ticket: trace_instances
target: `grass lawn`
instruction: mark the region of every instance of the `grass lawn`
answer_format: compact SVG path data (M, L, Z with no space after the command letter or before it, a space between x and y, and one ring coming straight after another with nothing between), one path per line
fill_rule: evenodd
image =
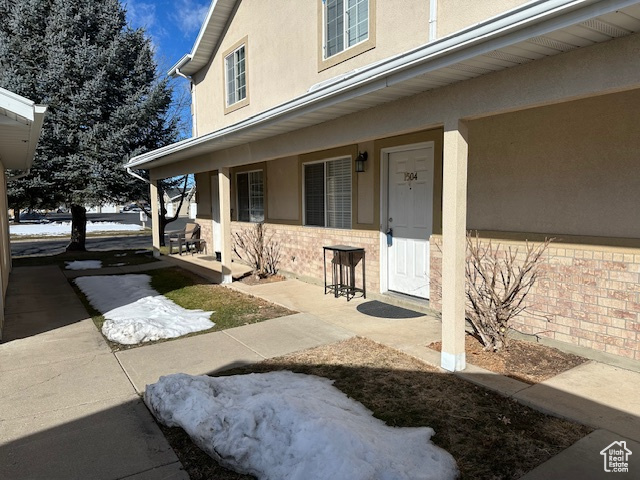
M235 291L219 285L211 284L197 275L177 267L173 267L144 272L151 276L151 287L185 309L198 309L214 312L210 318L216 324L211 329L186 335L180 338L256 323L266 320L293 314L294 312L261 299ZM95 324L100 331L105 320L104 316L93 308L78 287L72 281L72 285L91 315ZM135 345L123 345L106 340L114 351L126 349L176 339L167 339Z
M593 429L546 415L450 374L446 374L405 354L366 339L356 338L346 341L268 360L258 364L226 372L225 375L284 370L317 375L335 380L335 386L373 411L374 415L392 426L405 427L429 426L435 429L434 443L450 452L456 460L461 472L461 479L516 479L574 443ZM208 479L227 480L253 479L253 476L241 475L223 468L195 446L181 428L161 427L192 480Z
M117 264L136 265L149 263L158 261L152 256L152 252L149 248L145 253L136 253L146 249L138 249L134 250L121 250L99 251L73 252L64 252L58 255L42 256L32 256L18 257L13 259L13 267L34 266L57 265L64 269L67 261L82 260L101 260L103 268Z

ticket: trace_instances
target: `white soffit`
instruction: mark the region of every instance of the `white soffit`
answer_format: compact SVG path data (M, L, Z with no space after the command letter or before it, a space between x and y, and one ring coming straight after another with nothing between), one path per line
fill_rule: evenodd
M126 166L134 168L153 168L321 123L391 101L572 50L640 32L640 0L573 0L546 0L534 2L419 48L340 76L312 87L308 93L236 124L202 136L185 140L132 158Z
M31 166L39 137L46 110L46 106L38 105L27 99L4 89L0 88L0 161L5 169L27 169Z

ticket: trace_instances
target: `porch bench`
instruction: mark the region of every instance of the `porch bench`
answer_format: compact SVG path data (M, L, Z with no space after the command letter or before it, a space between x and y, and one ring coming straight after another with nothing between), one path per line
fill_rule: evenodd
M169 240L169 255L173 254L173 248L174 242L178 247L178 254L182 256L182 248L184 244L187 251L188 251L191 245L200 240L200 225L196 223L187 223L183 230L168 232Z
M201 252L207 253L207 248L206 239L197 238L196 239L192 239L185 242L187 252L191 251L192 255L195 253L203 253Z

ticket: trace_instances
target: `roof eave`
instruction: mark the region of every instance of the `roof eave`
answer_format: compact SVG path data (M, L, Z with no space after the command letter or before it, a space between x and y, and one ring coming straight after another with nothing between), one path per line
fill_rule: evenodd
M636 4L637 0L610 0L605 5L594 0L547 0L532 3L439 40L405 53L360 69L351 75L343 76L339 82L329 82L299 97L238 123L196 138L192 138L134 157L127 163L127 167L142 169L153 168L174 162L169 157L205 143L212 143L242 131L276 123L283 119L317 110L324 106L396 84L417 75L441 68L449 60L453 63L456 59L478 55L483 50L492 51L498 46L517 42L523 38L539 35L545 29L552 31L601 13L606 10L617 9Z

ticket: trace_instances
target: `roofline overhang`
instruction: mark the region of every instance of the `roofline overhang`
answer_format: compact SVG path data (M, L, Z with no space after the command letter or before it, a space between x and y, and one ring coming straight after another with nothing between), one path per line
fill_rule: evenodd
M5 89L0 88L0 107L16 115L29 129L26 152L21 164L18 169L25 170L30 169L34 159L35 152L40 136L46 112L48 107L45 105L35 103L27 98Z
M174 156L185 153L188 149L206 144L210 145L209 152L216 151L215 144L242 132L248 133L317 111L340 103L402 82L410 79L498 49L589 20L598 16L637 4L639 0L538 0L423 46L353 71L312 87L307 93L235 124L201 136L184 140L131 158L125 167L140 169L154 168L183 160Z
M212 0L211 4L195 42L190 53L184 55L166 74L173 77L180 76L189 76L194 74L205 65L216 51L224 33L224 29L216 31L213 25L215 20L219 20L222 25L227 25L233 14L233 7L230 12L221 7L222 4L231 1L234 7L239 0ZM203 42L205 36L210 36L210 42Z

